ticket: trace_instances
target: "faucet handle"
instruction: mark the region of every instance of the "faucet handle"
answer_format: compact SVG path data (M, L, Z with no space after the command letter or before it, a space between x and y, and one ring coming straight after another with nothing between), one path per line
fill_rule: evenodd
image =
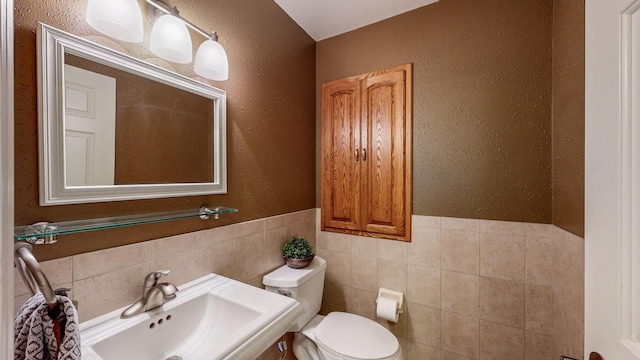
M169 275L171 271L169 270L160 270L149 273L145 278L145 282L144 283L145 287L148 287L155 286L158 282L161 277L161 276L165 276Z

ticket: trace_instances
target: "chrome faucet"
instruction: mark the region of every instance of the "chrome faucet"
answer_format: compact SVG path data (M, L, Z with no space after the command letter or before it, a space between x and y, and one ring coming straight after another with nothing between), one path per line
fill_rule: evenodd
M128 318L161 306L165 303L176 298L176 293L178 290L175 285L167 282L161 283L157 283L162 276L168 276L171 270L160 270L148 274L145 278L143 289L142 298L137 301L123 311L120 317L123 318Z

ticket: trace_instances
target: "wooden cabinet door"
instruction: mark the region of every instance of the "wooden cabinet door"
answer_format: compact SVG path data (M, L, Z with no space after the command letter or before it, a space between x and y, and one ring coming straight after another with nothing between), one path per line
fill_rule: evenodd
M338 229L358 231L360 222L360 174L355 163L360 161L360 126L358 92L358 82L355 77L323 84L322 89L321 138L321 229Z
M411 195L411 65L409 64L322 84L321 137L321 230L410 241Z
M389 235L393 238L408 239L411 212L410 171L410 149L411 133L406 130L411 128L407 100L408 92L405 82L410 68L399 67L372 74L361 80L361 120L362 128L361 139L363 152L361 156L362 216L361 229L366 232Z

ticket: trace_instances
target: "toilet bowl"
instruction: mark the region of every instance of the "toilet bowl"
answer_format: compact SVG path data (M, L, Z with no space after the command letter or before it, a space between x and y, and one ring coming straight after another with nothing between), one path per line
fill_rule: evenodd
M303 313L291 327L289 331L295 332L293 350L298 360L403 360L402 353L397 338L388 330L376 322L361 316L344 312L332 312L325 316L317 315L320 309L326 268L326 260L316 256L312 262L307 268L299 269L292 269L285 265L264 276L263 281L266 290L289 296L299 301L304 309Z

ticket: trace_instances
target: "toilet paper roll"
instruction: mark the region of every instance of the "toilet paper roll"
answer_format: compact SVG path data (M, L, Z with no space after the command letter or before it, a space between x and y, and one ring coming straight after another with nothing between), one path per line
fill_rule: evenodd
M397 300L390 298L382 297L377 298L377 310L376 308L377 317L383 319L394 322L398 322L398 317L399 315L397 310L398 306Z

